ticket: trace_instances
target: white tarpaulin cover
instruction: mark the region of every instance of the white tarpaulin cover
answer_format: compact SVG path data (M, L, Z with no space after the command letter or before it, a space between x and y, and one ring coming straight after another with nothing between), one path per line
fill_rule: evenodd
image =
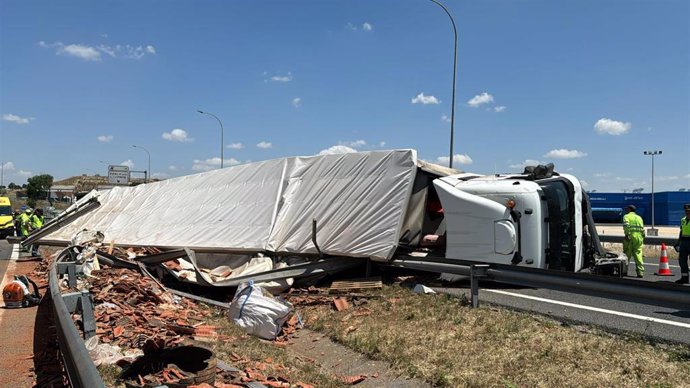
M311 239L313 218L318 222L317 244L325 254L388 260L397 246L403 220L415 177L417 162L415 150L398 150L287 158L247 164L131 187L116 187L97 196L101 206L43 238L52 241L68 241L82 228L104 232L106 241L124 245L227 249L237 251L269 251L285 253L317 253Z

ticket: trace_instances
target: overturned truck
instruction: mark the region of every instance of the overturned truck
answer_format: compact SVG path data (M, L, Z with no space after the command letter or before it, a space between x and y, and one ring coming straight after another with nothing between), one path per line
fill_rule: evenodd
M601 248L593 222L588 197L575 177L553 172L553 165L526 169L523 174L483 175L463 173L419 160L414 150L396 150L285 158L258 162L131 187L117 187L105 192L92 192L23 243L67 245L76 233L85 229L103 232L105 243L121 247L155 247L165 252L149 260L147 264L161 263L176 256L185 258L177 266L164 268L181 280L212 286L235 286L246 279L273 280L340 270L361 264L363 259L386 264L403 256L443 257L465 262L490 263L579 272L611 257Z

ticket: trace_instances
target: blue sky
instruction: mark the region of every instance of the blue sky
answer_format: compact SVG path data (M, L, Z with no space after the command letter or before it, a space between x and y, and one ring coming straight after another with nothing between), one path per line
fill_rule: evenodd
M361 150L415 148L422 159L447 165L449 149L453 39L450 21L441 8L428 0L256 1L54 1L2 0L0 9L0 157L4 162L4 183L24 183L31 174L49 173L58 179L80 174L106 173L106 164L128 164L135 170L147 169L147 154L133 144L149 149L154 177L180 176L220 167L220 127L214 118L197 113L197 108L220 116L225 129L224 165L350 149ZM690 2L679 0L641 1L590 1L492 0L444 2L456 19L459 33L455 128L455 167L478 173L517 172L529 161L555 162L556 170L580 176L590 190L619 192L641 187L651 191L651 161L643 150L664 150L655 160L655 191L690 188Z

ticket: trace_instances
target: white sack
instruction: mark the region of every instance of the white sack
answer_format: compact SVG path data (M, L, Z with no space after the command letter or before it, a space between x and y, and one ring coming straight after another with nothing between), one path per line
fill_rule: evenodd
M261 287L249 282L238 287L237 291L228 311L228 315L233 322L244 329L248 333L264 339L274 340L279 333L284 322L287 320L291 310L291 306L274 298L268 293L264 291Z

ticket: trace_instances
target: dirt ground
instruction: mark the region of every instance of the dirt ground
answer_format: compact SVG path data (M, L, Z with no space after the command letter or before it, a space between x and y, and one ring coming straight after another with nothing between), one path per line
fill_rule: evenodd
M354 376L358 375L369 376L362 382L357 384L358 387L368 387L372 388L381 387L399 388L432 387L429 383L419 379L410 379L395 373L387 362L373 360L340 344L335 343L325 335L306 329L302 329L291 339L288 349L300 357L304 357L317 364L323 373L347 376Z

